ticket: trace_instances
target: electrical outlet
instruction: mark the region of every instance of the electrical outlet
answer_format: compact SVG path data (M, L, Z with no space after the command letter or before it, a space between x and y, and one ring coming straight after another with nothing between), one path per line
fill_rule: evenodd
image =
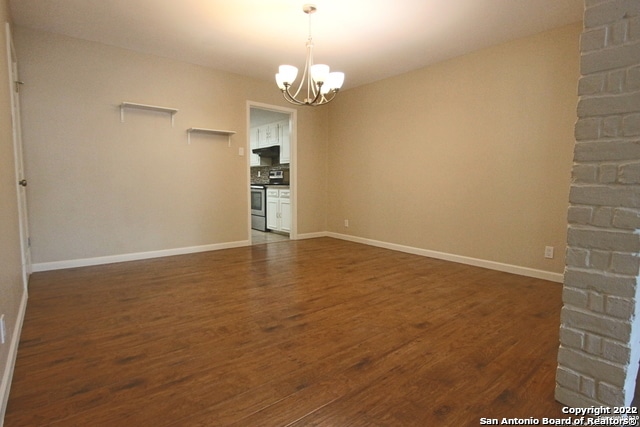
M545 258L552 259L554 256L554 247L550 246L547 246L546 245L544 254Z
M4 314L1 316L0 317L0 344L4 344L6 341L6 329L5 325Z
M244 156L244 147L239 147L239 156Z
M350 220L346 219L344 221L344 227L347 228L349 227L349 221Z

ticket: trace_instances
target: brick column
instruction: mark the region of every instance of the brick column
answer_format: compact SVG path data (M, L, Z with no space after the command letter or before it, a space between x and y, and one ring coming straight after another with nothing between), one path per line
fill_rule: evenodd
M640 334L638 281L640 269L640 0L585 0L584 30L581 39L581 77L579 83L578 119L575 128L576 140L568 216L569 225L562 313L555 398L567 406L626 406L633 401L640 357Z

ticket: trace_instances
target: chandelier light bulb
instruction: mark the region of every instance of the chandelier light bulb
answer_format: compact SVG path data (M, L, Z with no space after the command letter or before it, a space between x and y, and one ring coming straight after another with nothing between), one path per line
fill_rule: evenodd
M331 72L328 77L328 79L326 83L330 88L335 90L339 90L342 86L343 85L345 76L343 72Z
M281 79L283 83L290 84L294 82L296 78L298 73L298 69L294 66L288 65L281 65L279 68L279 74Z
M340 72L331 72L328 76L327 80L323 85L321 89L321 94L325 95L332 91L336 91L340 89L343 83L344 79L344 73Z
M313 80L317 83L325 83L330 72L330 66L323 64L316 64L311 66L311 76Z

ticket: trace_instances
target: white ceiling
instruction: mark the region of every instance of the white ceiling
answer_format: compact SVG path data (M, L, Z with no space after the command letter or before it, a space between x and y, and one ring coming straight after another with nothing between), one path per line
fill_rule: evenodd
M523 37L582 20L584 0L255 0L10 0L11 13L15 24L180 60L257 78L272 81L279 64L287 63L301 67L304 61L305 45L309 27L308 16L302 12L302 5L307 2L317 4L318 10L312 17L315 63L328 63L333 71L345 71L345 88L358 86L513 39Z

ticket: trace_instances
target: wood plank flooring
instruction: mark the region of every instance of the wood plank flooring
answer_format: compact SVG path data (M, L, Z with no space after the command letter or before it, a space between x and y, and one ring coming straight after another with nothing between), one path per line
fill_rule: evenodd
M561 405L553 399L562 285L554 283L327 238L318 238L133 262L32 274L30 296L4 426L477 426L481 417L562 417Z

